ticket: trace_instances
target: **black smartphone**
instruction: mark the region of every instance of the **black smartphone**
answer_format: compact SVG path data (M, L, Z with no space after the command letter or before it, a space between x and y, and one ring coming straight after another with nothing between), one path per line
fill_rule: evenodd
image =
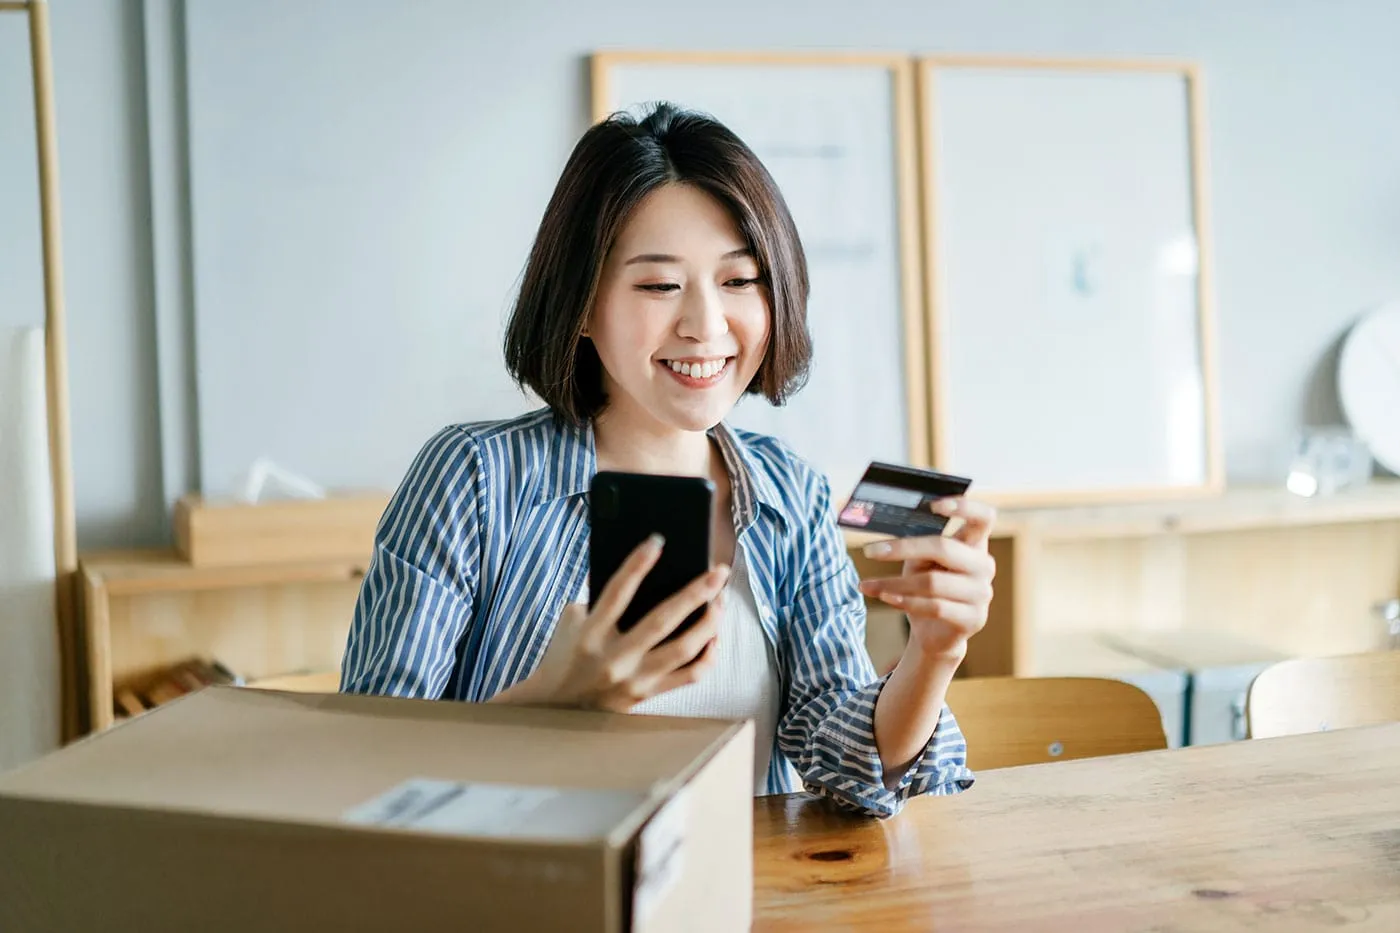
M606 471L598 473L591 483L589 503L591 525L589 594L591 610L608 582L633 550L652 534L660 534L665 540L662 554L619 619L619 629L628 630L657 605L710 569L712 515L714 506L714 484L706 478L696 477L653 475ZM705 610L703 605L690 615L669 637L673 638L700 620Z

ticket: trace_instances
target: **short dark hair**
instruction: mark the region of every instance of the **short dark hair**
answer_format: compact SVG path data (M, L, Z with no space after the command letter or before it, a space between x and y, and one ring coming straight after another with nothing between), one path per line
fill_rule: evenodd
M531 389L562 419L579 425L597 415L606 405L600 360L590 340L581 335L595 300L604 262L632 211L651 191L670 183L689 184L712 195L731 213L755 258L771 311L770 341L764 358L747 390L780 405L805 382L812 351L805 317L809 285L805 256L794 221L774 180L758 158L733 132L711 117L661 103L640 119L620 112L589 128L575 146L548 204L533 245L505 335L505 364L518 385Z

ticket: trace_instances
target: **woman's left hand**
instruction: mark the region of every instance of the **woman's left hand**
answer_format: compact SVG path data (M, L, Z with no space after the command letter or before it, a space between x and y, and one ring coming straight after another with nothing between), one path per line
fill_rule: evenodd
M910 648L929 658L940 658L960 662L966 653L968 639L981 630L987 621L996 567L987 547L997 513L990 505L961 497L938 500L931 507L933 512L963 521L951 535L914 537L872 543L863 550L868 558L904 562L901 576L864 580L860 585L861 592L906 612L910 625Z

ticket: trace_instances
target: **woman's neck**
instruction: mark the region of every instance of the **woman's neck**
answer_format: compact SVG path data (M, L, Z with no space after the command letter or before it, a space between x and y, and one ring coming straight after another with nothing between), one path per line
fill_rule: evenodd
M606 412L594 421L595 449L599 470L607 470L653 474L709 476L713 469L711 444L706 433L685 431L658 424L643 425L612 412Z

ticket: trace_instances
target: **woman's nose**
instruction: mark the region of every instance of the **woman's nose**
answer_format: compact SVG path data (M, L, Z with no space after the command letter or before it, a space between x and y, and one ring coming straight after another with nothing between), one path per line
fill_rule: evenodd
M713 286L690 290L682 304L680 318L677 325L678 335L702 344L724 335L729 330L721 296Z

